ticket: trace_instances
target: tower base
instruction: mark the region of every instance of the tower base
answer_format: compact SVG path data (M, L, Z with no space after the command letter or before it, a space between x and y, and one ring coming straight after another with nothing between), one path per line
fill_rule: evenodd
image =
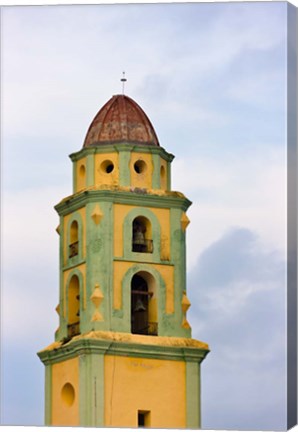
M55 342L37 354L46 367L46 425L74 426L125 427L180 428L200 428L200 364L209 352L208 345L193 339L135 335L128 333L119 333L94 331L87 334L74 337L68 343Z

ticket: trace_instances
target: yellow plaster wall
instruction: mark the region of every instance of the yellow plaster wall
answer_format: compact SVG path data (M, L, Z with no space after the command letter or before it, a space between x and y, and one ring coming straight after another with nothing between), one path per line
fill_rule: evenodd
M68 223L73 214L74 213L71 213L63 217L64 237L64 258L63 256L64 265L66 265L68 259L69 247L68 240L69 236L68 229ZM83 255L83 260L86 256L86 241L85 237L86 229L86 209L84 206L76 211L81 215L82 221L82 238L80 239L83 243L82 249Z
M57 425L66 426L79 426L79 365L78 358L73 359L67 360L59 363L53 364L52 369L52 425L59 426ZM72 405L68 405L62 397L62 392L63 386L69 382L74 388L75 396Z
M85 188L86 187L87 167L87 158L85 157L76 162L76 180L77 178L76 185L76 192ZM82 176L81 167L84 166L85 170L85 174L83 175Z
M95 167L95 185L118 185L119 183L119 158L118 153L106 153L104 154L96 154L94 159ZM109 173L106 173L103 164L108 161L113 163L114 167L113 171Z
M136 264L128 261L114 261L114 275L113 273L114 286L113 305L114 309L122 309L122 282L123 278L129 269ZM150 264L150 266L160 273L166 285L166 313L170 314L174 312L174 266L155 264ZM157 289L156 295L158 298L159 294Z
M130 163L131 183L131 187L149 188L148 189L152 188L152 180L153 166L152 155L144 153L132 152L131 155ZM134 168L134 164L139 160L143 161L146 165L146 169L142 173L138 174Z
M137 410L150 411L150 422L149 426L152 428L186 428L186 387L185 378L186 374L184 362L165 360L138 358L131 358L107 355L106 354L104 370L105 376L104 382L105 406L105 426L122 427L137 427Z
M124 220L128 213L134 209L138 206L125 205L121 204L114 204L114 255L117 257L123 257L123 228ZM170 210L168 209L156 208L150 207L150 211L155 214L155 215L159 221L161 230L161 259L166 260L170 260Z
M66 317L66 313L67 313L66 309L67 301L66 303L67 295L67 284L69 277L70 273L75 269L71 268L69 269L64 271L63 273L63 277L64 297L64 304L63 315L65 319ZM83 309L86 309L86 267L85 263L76 267L76 269L80 271L82 273L83 279L83 287L81 287L83 293L83 297L82 301Z

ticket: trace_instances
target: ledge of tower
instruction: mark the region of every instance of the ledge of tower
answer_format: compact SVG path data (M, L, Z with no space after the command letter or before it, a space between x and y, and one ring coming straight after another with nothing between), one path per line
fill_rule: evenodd
M157 336L140 335L128 333L105 331L92 331L81 335L74 336L71 340L66 343L62 341L53 343L40 352L55 350L63 346L68 346L74 342L77 341L88 339L116 342L130 343L134 344L149 345L182 348L198 348L209 352L209 347L207 343L190 338L175 337Z

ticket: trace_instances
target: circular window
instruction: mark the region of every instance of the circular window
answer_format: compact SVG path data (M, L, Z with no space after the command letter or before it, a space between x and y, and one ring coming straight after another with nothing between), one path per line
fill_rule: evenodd
M114 165L112 161L108 160L102 162L100 167L103 172L109 174L114 170Z
M68 406L70 406L73 404L75 397L75 392L74 388L70 383L66 383L63 387L61 391L61 395L63 403Z
M145 172L147 167L146 163L142 160L139 160L134 163L134 169L136 173L141 174Z

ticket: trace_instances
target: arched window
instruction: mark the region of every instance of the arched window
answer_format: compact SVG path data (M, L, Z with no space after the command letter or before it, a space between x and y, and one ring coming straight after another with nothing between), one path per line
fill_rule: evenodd
M69 254L69 258L71 258L77 255L78 255L79 249L79 243L78 238L79 240L78 233L78 223L75 219L71 224L70 229L70 235Z
M158 334L157 314L157 304L156 297L155 280L149 273L143 272L139 272L133 276L131 283L131 331L133 334L156 335Z
M160 179L161 189L162 189L166 190L167 188L167 183L166 172L165 165L161 165L160 172Z
M80 333L80 291L79 280L77 276L73 275L69 283L68 290L68 315L67 319L68 323L68 337L72 337Z
M153 249L152 230L150 221L146 217L138 216L133 220L132 229L132 251L135 252L148 253L152 253Z

